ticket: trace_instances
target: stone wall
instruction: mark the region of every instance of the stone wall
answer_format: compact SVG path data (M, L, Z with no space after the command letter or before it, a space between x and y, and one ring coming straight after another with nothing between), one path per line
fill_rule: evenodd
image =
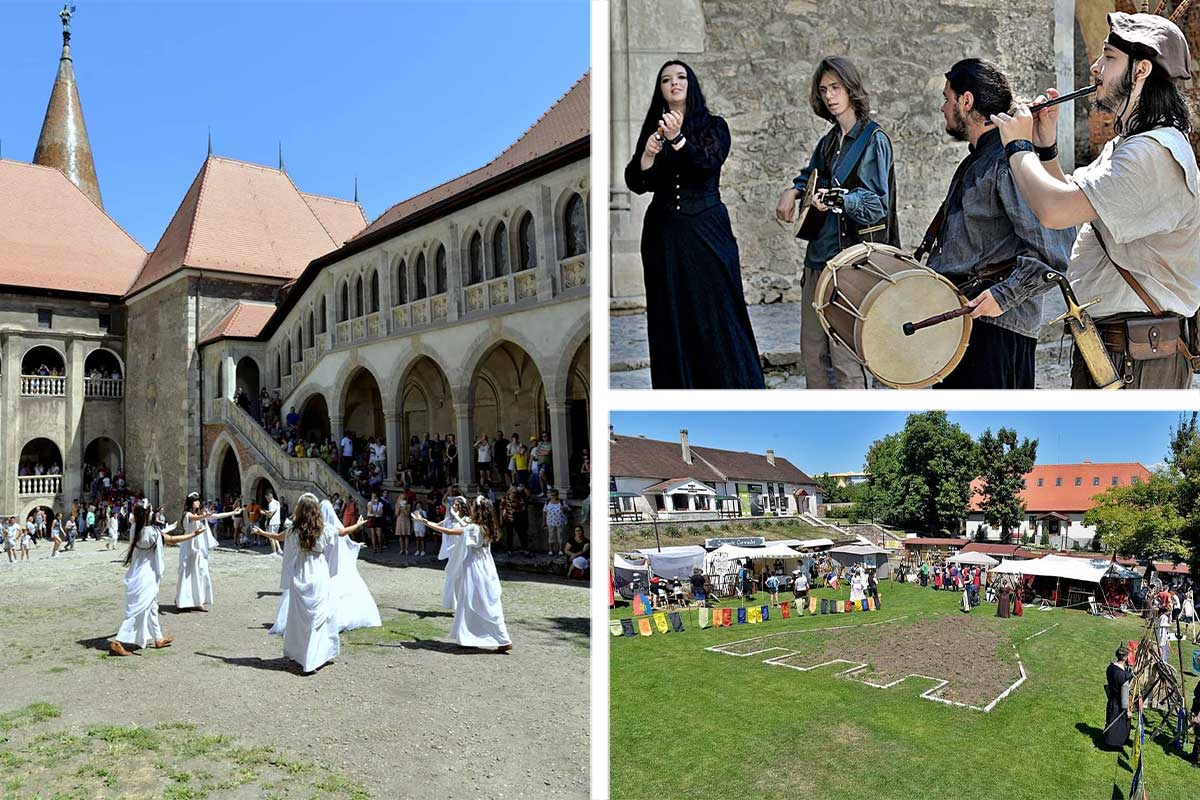
M1025 0L857 0L829 3L806 0L699 0L673 6L680 15L656 14L654 0L614 0L612 9L613 47L613 185L612 204L613 308L634 306L643 292L637 250L646 199L629 197L622 176L661 61L677 52L695 68L711 109L729 122L734 146L723 173L722 190L741 249L743 281L747 303L799 301L802 246L773 221L777 198L804 165L828 124L810 112L808 97L812 68L826 55L849 55L864 72L874 116L890 134L895 148L902 244L910 250L936 212L956 164L966 155L966 146L946 136L940 109L945 70L962 57L979 56L999 62L1019 93L1057 84L1055 55L1056 3ZM697 37L697 14L702 24L702 37Z

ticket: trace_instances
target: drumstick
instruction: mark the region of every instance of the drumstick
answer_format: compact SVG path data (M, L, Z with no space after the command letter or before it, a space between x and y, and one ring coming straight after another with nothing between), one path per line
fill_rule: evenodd
M1034 114L1041 110L1061 103L1068 102L1093 93L1097 91L1098 86L1094 84L1074 90L1067 94L1045 101L1041 103L1029 106L1030 112ZM989 126L993 124L990 119L985 120L985 126Z
M947 321L969 314L974 309L970 306L963 306L955 310L932 316L918 322L907 322L902 325L903 335L910 336L917 331Z

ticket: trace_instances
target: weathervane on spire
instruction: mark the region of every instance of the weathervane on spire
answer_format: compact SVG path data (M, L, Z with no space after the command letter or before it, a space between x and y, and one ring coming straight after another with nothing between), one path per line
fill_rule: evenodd
M70 22L72 17L76 10L76 6L65 4L64 5L59 15L62 22L64 39L69 41L70 35Z

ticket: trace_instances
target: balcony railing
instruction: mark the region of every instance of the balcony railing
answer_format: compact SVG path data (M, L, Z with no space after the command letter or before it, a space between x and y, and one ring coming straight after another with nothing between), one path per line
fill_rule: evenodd
M536 271L531 269L514 274L514 279L516 291L516 299L518 302L536 297L537 293L537 286Z
M351 324L349 320L336 323L336 340L339 345L350 341L351 329Z
M36 475L34 476L18 476L18 496L51 496L61 494L62 475Z
M382 313L378 312L367 315L366 319L366 336L369 338L378 338L383 335L383 318Z
M98 378L86 377L84 386L86 399L119 399L123 397L123 386L124 382L122 378Z
M58 397L66 397L66 376L39 376L21 375L21 396Z

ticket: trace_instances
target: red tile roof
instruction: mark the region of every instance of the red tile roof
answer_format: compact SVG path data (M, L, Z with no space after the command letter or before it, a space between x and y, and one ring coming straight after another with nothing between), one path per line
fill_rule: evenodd
M1157 562L1151 562L1156 573L1177 574L1185 575L1190 574L1190 569L1188 564L1184 563Z
M1143 465L1135 462L1103 463L1085 462L1077 464L1037 465L1025 477L1026 488L1020 493L1028 513L1059 512L1084 512L1095 506L1094 497L1112 487L1112 478L1117 477L1117 486L1129 486L1135 476L1142 482L1149 481L1150 473ZM972 512L980 512L982 497L973 493L970 508ZM982 487L982 478L972 481L972 490ZM1080 486L1075 485L1076 478L1080 479Z
M465 191L476 185L551 153L560 148L590 137L590 71L578 81L513 144L485 166L419 194L390 208L354 238L360 238Z
M683 460L681 444L642 438L616 435L610 446L610 474L615 476L644 477L665 480L681 474L707 481L748 481L805 484L812 482L810 478L786 459L776 456L774 466L770 465L764 455L702 447L690 446L692 465Z
M964 538L936 537L912 537L901 540L901 544L906 547L923 547L927 546L948 547L958 546L960 548L969 544L969 540Z
M292 279L299 275L311 260L340 246L349 228L354 227L354 211L335 206L335 201L301 195L285 171L221 157L208 156L160 240L127 293L132 295L183 269L190 268L236 273L270 279Z
M769 481L784 482L796 484L809 484L814 483L811 478L784 458L776 456L774 466L769 463L765 454L759 454L702 447L692 447L693 455L698 454L712 465L729 480Z
M146 259L146 252L120 226L57 169L0 159L0 285L66 291L100 295L119 296L123 294Z
M334 241L340 246L364 229L367 223L361 206L355 202L300 192L301 196L310 206Z
M200 344L206 344L224 338L253 338L259 334L276 309L274 305L239 302L220 320L201 337Z
M960 549L960 552L979 552L989 555L1006 558L1029 559L1040 557L1041 553L1036 553L1016 544L1012 544L977 542L971 542Z

